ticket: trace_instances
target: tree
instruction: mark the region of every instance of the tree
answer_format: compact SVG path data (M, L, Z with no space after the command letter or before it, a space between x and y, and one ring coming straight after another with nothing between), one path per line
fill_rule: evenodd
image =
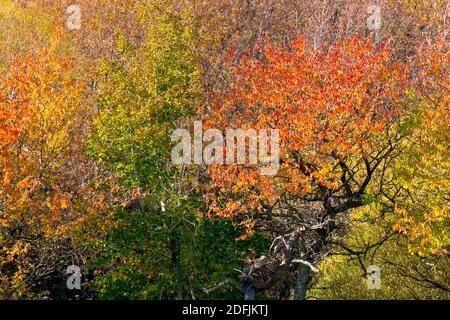
M69 60L55 54L58 47L60 33L55 33L51 45L37 53L23 58L14 57L8 71L0 76L0 126L1 130L0 151L0 241L2 250L0 252L0 277L3 284L0 294L7 298L42 296L47 291L38 289L48 278L59 279L66 265L62 261L73 260L78 252L68 240L69 236L67 230L80 217L77 211L77 194L81 189L76 178L82 163L74 161L80 154L76 138L82 130L83 109L80 103L81 89L71 76L72 64Z
M142 13L153 22L148 27L144 42L136 47L124 38L122 44L122 56L105 64L103 73L107 75L106 81L100 84L99 109L94 119L88 152L108 172L117 175L120 190L113 220L104 221L112 226L104 241L106 249L103 253L104 266L114 265L105 277L96 279L96 285L102 297L151 298L182 298L184 294L183 264L187 262L181 259L191 234L191 221L195 212L195 199L191 199L186 191L185 173L176 169L169 164L171 145L170 134L178 121L193 114L200 97L199 71L192 48L192 30L182 28L177 21L167 14L152 13L151 6ZM124 282L129 288L121 292L115 289Z
M303 298L317 264L330 252L337 237L347 222L349 209L363 206L366 189L386 162L397 155L396 147L403 137L394 130L406 108L401 102L406 76L403 66L391 62L390 50L385 47L375 48L370 40L355 37L338 42L328 51L310 49L301 38L291 43L292 50L268 47L250 52L239 67L233 70L236 79L224 98L209 106L211 112L205 117L208 127L229 128L278 129L280 136L280 168L275 176L262 176L255 165L210 166L211 181L208 185L208 198L213 214L230 216L244 223L250 219L255 223L255 229L270 231L274 240L271 253L273 260L261 274L262 279L255 278L255 288L264 291L277 286L280 296L286 297L294 285L292 278L288 277L295 263L299 263L295 288L295 297Z
M0 298L33 298L66 299L77 295L82 299L187 299L224 298L266 299L355 297L372 298L448 298L449 210L448 38L448 1L386 0L381 1L289 0L109 0L0 0L0 283ZM280 143L279 164L276 144L271 145L268 158L231 165L175 165L171 159L173 129L191 129L201 119L205 129L279 130ZM380 264L385 285L375 293L364 287L368 264ZM67 266L74 264L82 268L82 291L67 291ZM79 13L79 28L66 24ZM251 135L244 142L262 142ZM222 154L228 156L229 140ZM277 134L269 130L271 143ZM222 155L220 147L213 155Z
M449 59L448 44L445 40L446 32L437 40L421 47L416 58L414 88L410 94L410 98L414 101L415 107L405 122L405 130L409 130L410 134L401 146L404 151L392 164L392 170L385 178L380 190L381 200L386 205L386 210L395 212L399 218L394 226L394 230L408 237L410 241L410 247L411 253L426 256L432 254L447 254L450 241L449 233L450 211L448 195L450 183L449 178L450 166L448 145L450 140L449 131L450 103L449 96L448 71Z

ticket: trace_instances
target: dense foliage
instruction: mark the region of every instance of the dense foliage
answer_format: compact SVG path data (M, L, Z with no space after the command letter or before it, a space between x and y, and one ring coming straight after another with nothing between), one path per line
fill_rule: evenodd
M183 1L179 0L80 0L75 6L67 0L0 0L0 299L450 299L450 96L449 9L446 1L385 0L375 8L370 1L284 0ZM173 134L178 128L196 141L200 121L205 132L271 132L269 138L279 137L279 163L274 174L263 173L269 161L251 162L251 149L242 149L248 158L233 163L173 162L173 151L179 142ZM229 159L228 140L208 149L215 159ZM80 269L81 286L74 289L67 285L69 265ZM381 270L381 287L373 289L368 283L373 265ZM188 147L187 158L200 150ZM240 141L252 145L251 135ZM211 142L205 133L199 143ZM271 148L266 156L274 156L278 150Z

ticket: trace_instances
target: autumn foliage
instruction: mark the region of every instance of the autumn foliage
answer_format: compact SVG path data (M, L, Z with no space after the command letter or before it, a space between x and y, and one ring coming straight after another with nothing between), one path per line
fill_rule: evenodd
M290 43L290 50L265 47L248 55L239 67L232 70L236 79L223 101L219 99L208 118L210 126L229 127L276 128L280 131L282 164L276 177L261 177L255 169L241 167L215 167L210 169L214 187L236 194L245 194L246 207L255 208L265 203L272 205L285 195L321 197L327 192L331 194L343 194L347 191L363 192L364 176L348 176L347 167L363 165L377 160L371 154L379 151L377 140L385 134L406 109L400 102L406 82L405 66L392 62L389 48L373 46L372 41L355 37L336 44L328 50L311 50L302 38ZM237 209L232 213L247 212L233 201L230 205ZM262 59L249 58L257 54L261 55Z
M8 71L0 77L1 94L1 122L2 138L0 148L0 197L2 205L0 212L0 223L7 236L0 240L2 244L1 259L2 270L10 268L11 275L2 274L2 282L8 283L7 288L27 287L30 274L36 263L30 256L43 255L47 249L40 248L43 242L60 237L65 227L74 218L69 215L72 197L69 190L75 187L68 178L72 169L69 163L75 156L74 139L80 124L80 88L71 76L72 65L69 59L58 57L55 53L61 35L55 34L50 46L38 53L24 58L15 57ZM22 288L17 291L22 292Z
M447 1L383 0L374 7L373 1L285 0L182 1L178 0L80 0L76 5L80 15L78 28L67 27L74 13L66 8L74 3L67 0L0 0L0 299L381 299L450 299L450 210L449 199L450 65ZM200 120L204 130L263 130L279 137L279 150L269 148L269 156L280 156L274 174L262 174L261 169L273 164L258 153L258 164L249 161L250 147L245 162L221 164L178 164L170 158L176 144L171 135L178 128L188 135ZM365 283L372 265L382 268L383 286L371 292ZM82 277L80 288L69 288L67 267L78 267ZM214 151L228 156L228 140ZM250 146L252 137L243 140Z

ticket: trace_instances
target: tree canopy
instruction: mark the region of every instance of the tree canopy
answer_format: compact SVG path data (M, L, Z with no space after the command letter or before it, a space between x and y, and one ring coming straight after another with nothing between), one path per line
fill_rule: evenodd
M449 115L450 65L447 1L343 1L247 0L219 1L144 0L132 1L0 0L0 299L449 299L450 204ZM368 281L374 279L372 270L381 270L381 287L371 288ZM80 282L68 283L72 270Z

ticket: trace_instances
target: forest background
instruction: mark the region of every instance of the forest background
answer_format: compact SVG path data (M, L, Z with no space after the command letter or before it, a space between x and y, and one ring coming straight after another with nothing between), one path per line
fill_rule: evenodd
M353 0L229 0L88 0L0 0L0 299L450 299L449 126L449 1L440 0ZM208 128L278 129L280 133L280 168L276 175L263 176L256 165L175 165L171 162L172 132L179 127L191 130L198 119Z

